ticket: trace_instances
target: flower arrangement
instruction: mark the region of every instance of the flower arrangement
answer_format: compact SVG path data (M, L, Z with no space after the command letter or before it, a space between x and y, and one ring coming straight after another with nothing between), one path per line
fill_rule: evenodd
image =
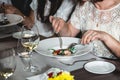
M70 72L65 71L61 71L56 73L52 72L48 74L48 80L74 80L74 76L69 73Z

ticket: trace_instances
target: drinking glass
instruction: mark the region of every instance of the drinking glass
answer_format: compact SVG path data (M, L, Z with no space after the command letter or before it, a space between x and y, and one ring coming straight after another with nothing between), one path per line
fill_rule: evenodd
M39 45L40 38L38 33L38 29L36 27L36 31L34 27L34 29L35 31L30 30L26 30L25 26L22 26L22 32L21 37L22 35L21 39L21 43L22 45L26 50L27 51L23 52L21 57L23 61L23 63L26 63L27 61L28 66L26 67L27 69L25 70L32 72L36 72L38 70L37 67L38 66L34 66L31 61L33 60L31 60L32 58L32 54L34 49L37 48L38 43Z
M15 51L12 47L12 49L8 49L0 52L1 53L0 56L0 80L6 80L11 76L12 76L16 68L16 64L15 55Z
M26 50L22 45L21 43L21 39L18 39L16 53L17 51L17 54L21 60L24 65L23 64L23 69L24 71L28 71L29 69L29 57L26 56L28 55L29 56L27 51Z

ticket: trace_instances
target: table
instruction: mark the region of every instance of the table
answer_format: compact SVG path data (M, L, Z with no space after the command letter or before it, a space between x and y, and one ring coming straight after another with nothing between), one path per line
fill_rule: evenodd
M39 70L37 73L25 72L23 69L24 65L22 63L20 58L19 57L19 56L16 57L17 67L15 72L13 76L7 80L24 80L28 77L43 73L44 72L50 68L50 66L49 66L44 62L44 58L37 53L34 52L33 57L32 57L34 65L38 66ZM102 75L95 74L87 72L84 68L82 68L75 70L71 71L71 74L75 76L75 80L120 80L120 61L118 60L119 61L113 60L107 60L105 61L112 62L114 65L115 63L116 69L113 73ZM9 48L16 47L17 41L17 40L11 37L8 38L0 39L0 46L1 50L3 50L7 48ZM1 45L2 43L2 47ZM14 46L11 46L12 45Z
M40 57L38 53L33 53L32 60L35 66L37 66L39 70L37 73L25 72L23 68L24 68L24 66L19 56L16 56L16 61L17 65L14 75L10 78L7 80L25 80L26 78L27 77L28 77L42 73L51 67L47 66L48 65L43 62L43 58L41 55ZM17 44L17 39L15 39L11 37L7 37L7 38L0 39L0 52L6 49L12 48L16 48ZM0 58L2 56L4 56L4 54L0 54Z
M113 61L115 60L105 60L112 63L116 66L116 70L113 72L109 74L103 74L105 75L101 74L95 74L87 72L84 68L73 71L70 73L73 74L75 76L75 80L120 80L120 61L115 61L117 60Z

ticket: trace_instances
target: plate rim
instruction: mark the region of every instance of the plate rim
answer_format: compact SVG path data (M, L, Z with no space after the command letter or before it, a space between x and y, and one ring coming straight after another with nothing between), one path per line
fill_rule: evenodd
M15 14L6 14L7 16L10 15L18 16L20 19L17 23L12 23L4 25L0 25L0 28L11 26L15 25L23 21L24 19L21 15Z
M91 61L84 64L84 69L89 72L95 74L108 74L113 72L114 70L115 72L116 67L113 63L106 61L96 60L98 61ZM99 63L97 62L101 62L111 65L112 69L111 71L101 73L92 71L85 66L90 65L90 63Z
M20 35L22 31L17 31L19 32L14 32L12 35L13 38L17 39L21 39ZM28 32L29 30L27 30L23 32ZM16 35L20 36L18 37L14 36ZM33 31L29 31L31 32L33 32Z
M20 36L19 38L14 35L22 33L20 32L16 32L12 34L12 37L16 39L20 39Z
M60 59L66 59L70 58L68 59L73 58L77 56L82 56L87 54L91 52L90 51L94 50L92 48L87 52L83 54L79 55L71 56L55 56L49 55L41 54L39 50L41 49L38 50L36 47L35 51L40 54L48 57ZM57 39L59 37L52 37L54 38L50 38L42 40L40 41L44 41L50 39ZM80 38L70 37L61 37L64 38L68 38L79 39L80 41ZM91 44L91 46L92 46L92 45ZM46 52L47 52L47 51L46 50Z

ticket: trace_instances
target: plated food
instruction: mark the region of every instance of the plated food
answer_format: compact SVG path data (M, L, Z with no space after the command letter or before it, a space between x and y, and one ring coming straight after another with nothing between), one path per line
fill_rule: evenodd
M36 47L35 51L42 55L46 56L47 57L53 57L62 59L63 58L68 59L66 58L71 58L81 56L87 54L92 51L93 47L92 49L92 44L83 45L79 43L81 42L79 40L81 39L69 37L62 37L63 43L62 50L60 47L59 43L59 39L57 38L51 38L43 40L40 41L37 48ZM72 43L76 43L78 44L72 47L68 48ZM52 44L53 43L55 44Z
M3 27L12 26L22 22L23 21L23 17L19 15L15 14L6 14L7 19L3 20L2 18L3 16L4 15L0 14L0 27Z
M65 56L69 56L75 53L76 52L76 48L74 46L69 48L64 49L60 49L54 50L56 49L50 49L53 50L52 54L56 56L57 55Z
M0 25L6 25L10 23L10 21L6 20L2 21L0 21Z
M66 55L67 56L63 55L55 55L53 54L53 50L49 50L52 49L57 50L61 49L60 47L59 38L57 37L53 37L55 38L51 38L45 39L40 41L37 48L34 50L44 58L44 60L48 66L49 65L51 67L56 67L62 69L66 69L64 70L70 71L83 67L84 62L80 62L80 64L78 64L79 62L71 66L68 66L61 63L62 62L66 63L70 63L74 61L74 60L78 60L78 59L80 60L91 58L92 55L91 52L93 50L93 46L92 42L91 44L84 45L80 44L80 38L66 37L61 37L63 41L62 49L67 49L72 43L76 43L78 44L73 47L75 47L75 51L73 52L74 53L68 56Z
M74 76L70 74L70 72L65 71L58 69L58 71L56 72L54 71L47 73L48 79L46 80L74 80Z
M58 68L50 68L49 70L42 74L30 77L27 78L27 80L74 80L74 76L70 74L70 72L62 70Z

